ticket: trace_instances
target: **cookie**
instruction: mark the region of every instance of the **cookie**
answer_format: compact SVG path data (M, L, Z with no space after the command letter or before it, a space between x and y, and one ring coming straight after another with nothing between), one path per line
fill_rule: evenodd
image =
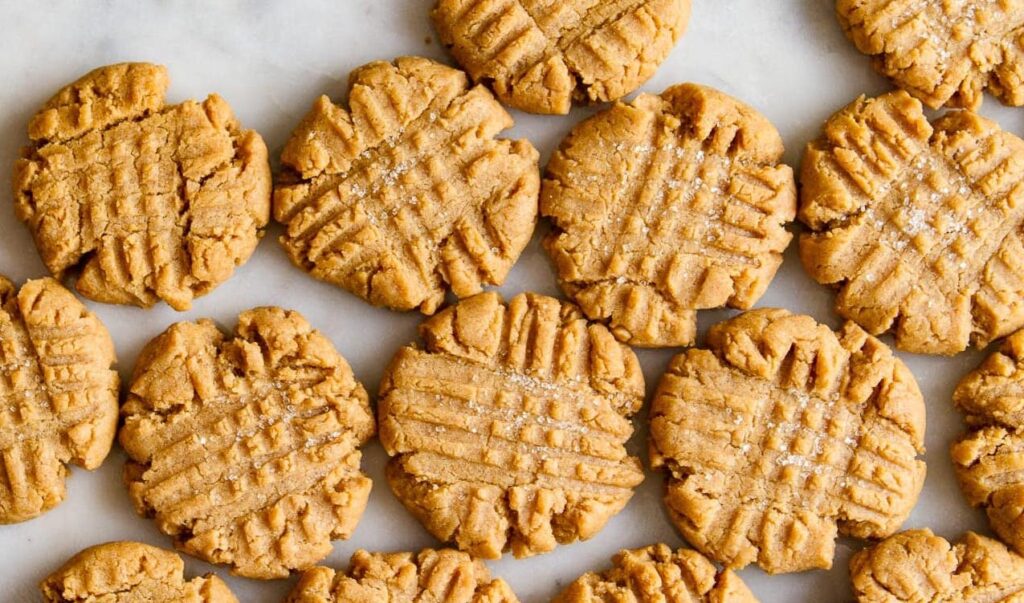
M837 534L862 538L884 538L897 530L916 502L925 477L925 463L916 457L923 451L926 406L910 370L885 345L849 321L837 333L807 317L776 309L757 309L715 325L708 332L706 349L692 348L674 357L659 384L651 407L651 465L669 471L665 500L671 521L691 544L715 561L737 569L753 562L772 574L831 567Z
M796 190L792 169L780 163L784 148L777 130L757 111L718 91L696 84L674 85L659 96L642 94L629 104L619 104L575 126L548 163L542 190L541 213L555 224L544 244L554 262L562 289L593 320L605 322L620 341L645 348L694 344L697 309L722 307L749 308L762 296L782 261L782 253L792 238L785 226L796 214Z
M253 252L269 219L271 177L266 147L257 132L242 129L225 100L214 94L201 103L189 101L176 105L164 104L168 78L165 67L140 63L126 63L99 68L59 91L32 119L27 130L32 141L15 165L13 179L16 214L29 226L46 267L58 278L77 272L77 290L94 301L149 307L161 299L179 311L189 309L192 301L225 281Z
M1001 130L996 123L966 111L950 112L929 124L920 103L901 90L870 99L862 97L832 116L824 126L824 135L807 146L802 169L800 218L814 231L800 236L800 254L805 268L816 281L839 288L835 309L874 335L893 330L898 348L917 353L955 354L973 343L981 347L1024 326L1024 233L1024 205L1017 202L1018 188L1024 184L1024 165L1016 159L1024 150L1024 140Z
M965 413L970 430L955 442L951 451L957 478L970 504L985 509L993 529L1000 538L1020 553L1024 554L1024 329L1006 339L999 350L987 358L981 366L964 377L955 389L953 398L956 406Z
M482 562L465 553L450 549L433 550L425 549L416 554L408 553L371 553L359 549L352 557L348 570L342 573L326 567L316 567L305 572L288 597L285 603L376 603L382 601L393 603L519 603L507 583L500 579L491 579L488 569Z
M332 343L297 313L276 308L260 308L241 313L233 337L224 336L210 320L176 323L147 345L139 358L122 414L125 420L118 439L129 456L124 478L138 513L155 519L160 530L173 537L176 547L209 562L230 564L234 574L263 579L286 577L290 571L307 569L332 551L331 539L349 538L364 510L372 481L360 471L360 448L376 431L366 392Z
M485 284L500 285L532 236L536 220L539 185L538 153L528 141L494 138L514 122L484 86L469 87L465 73L426 59L405 56L390 63L374 61L350 75L347 107L333 104L325 95L317 100L284 148L281 158L284 169L274 193L274 216L288 228L280 240L294 264L318 278L345 288L375 305L432 314L443 303L446 287L460 298L480 292Z
M1014 603L1024 598L1024 557L1015 554L996 541L968 531L959 543L953 544L924 528L899 533L870 548L859 551L850 561L850 573L854 592L859 603Z
M506 304L496 293L484 293L447 308L420 326L424 347L407 346L398 351L382 379L379 397L380 440L391 458L385 471L392 489L400 501L437 538L481 558L497 558L509 548L517 558L551 551L555 546L591 537L625 506L644 476L638 459L629 455L624 445L634 431L629 417L641 407L645 383L636 356L600 325L588 323L574 305L537 294L519 294Z
M0 524L19 522L38 516L60 503L65 497L66 464L73 463L86 469L96 469L109 453L117 426L119 377L112 367L116 360L112 341L106 328L73 294L51 278L28 281L18 290L6 277L0 276L0 401L0 496Z
M87 548L70 559L65 565L42 581L40 587L45 603L238 603L226 584L215 575L211 574L190 580L184 579L184 564L181 558L173 552L138 542L112 542Z
M631 93L651 77L685 31L690 16L691 0L573 0L561 2L546 0L438 0L432 15L441 41L476 81L489 83L501 101L513 107L534 113L567 114L574 102L598 102L614 100Z
M600 572L590 572L580 577L554 599L553 603L755 603L758 601L739 577L729 570L718 573L714 565L695 550L681 549L674 552L664 543L638 549L621 551L613 557L613 568Z
M976 109L981 105L983 89L987 89L1007 105L1024 106L1024 7L1017 3L994 0L953 0L920 2L913 0L836 0L836 10L839 21L847 35L861 52L872 57L874 68L933 109L943 106Z

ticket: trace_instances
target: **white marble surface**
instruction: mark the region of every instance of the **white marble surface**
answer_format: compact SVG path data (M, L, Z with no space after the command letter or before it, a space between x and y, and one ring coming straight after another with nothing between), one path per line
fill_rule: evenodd
M129 60L165 63L172 74L171 101L218 92L230 102L245 126L261 131L275 157L289 132L321 92L342 98L348 71L368 61L413 53L448 60L438 43L429 43L428 0L208 1L1 1L0 29L0 168L6 172L23 143L28 116L57 88L98 65ZM842 35L834 19L831 0L696 0L688 33L645 89L656 92L675 82L694 81L718 87L761 109L780 129L787 146L786 161L796 166L802 149L828 115L861 93L877 93L888 88ZM276 226L236 276L183 314L162 305L148 311L90 304L114 333L122 374L127 377L142 344L176 320L210 317L229 327L239 311L256 305L275 304L297 308L334 341L372 393L393 350L414 338L419 316L374 309L342 291L317 282L292 267L275 241ZM97 472L73 471L66 501L48 514L23 524L0 527L0 600L37 601L35 583L81 547L113 539L135 539L168 546L151 521L135 516L120 478L124 455L116 450ZM661 507L661 477L651 473L627 508L594 539L526 560L506 559L490 564L496 574L508 579L525 603L544 602L583 571L604 566L616 549L662 541L681 546ZM928 480L908 526L929 526L946 537L956 537L965 529L987 530L982 513L967 508L952 476L947 450L962 424L950 405L950 392L957 379L982 358L976 350L947 360L902 354L919 380L928 403ZM337 542L328 563L343 564L357 547L381 550L414 549L434 542L395 500L383 479L384 453L376 441L367 447L364 466L375 482L368 510L351 541ZM771 577L752 567L741 574L762 601L792 603L851 600L845 564L860 542L841 538L833 570ZM792 247L779 274L761 303L808 313L835 327L839 322L831 310L831 294L804 275ZM13 216L7 178L0 192L0 272L18 281L45 274L29 236ZM553 276L536 238L500 291L508 295L527 290L557 294ZM577 109L569 117L540 117L516 114L516 126L508 135L532 139L546 159L563 134L590 110ZM228 577L241 601L260 603L280 601L294 580L264 583ZM984 111L1012 132L1022 132L1022 111L1002 108L989 96ZM640 351L650 390L673 351ZM639 422L632 449L644 456L646 429ZM701 332L728 313L711 311L701 316ZM188 559L190 572L228 572Z

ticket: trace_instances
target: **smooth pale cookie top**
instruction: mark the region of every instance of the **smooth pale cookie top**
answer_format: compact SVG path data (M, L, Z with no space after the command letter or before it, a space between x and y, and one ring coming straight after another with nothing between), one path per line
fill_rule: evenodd
M977 109L982 101L982 91L986 88L1006 104L1017 106L1024 104L1024 1L1011 0L836 0L837 16L844 30L860 51L871 56L876 69L932 108L947 106Z
M615 100L633 91L651 77L685 31L691 11L691 0L572 0L556 2L549 0L438 0L432 16L442 42L476 81L491 85L500 100L513 107L534 113L567 114L573 102L597 102Z
M184 564L181 558L173 552L137 542L112 542L87 548L70 559L65 565L42 581L39 585L46 603L238 603L227 586L220 578L212 574L186 581L184 577Z
M837 311L875 335L893 329L898 347L911 352L953 354L963 350L972 342L981 346L1024 325L1024 233L1024 206L1018 192L1024 181L1024 140L1001 130L996 123L966 111L951 112L929 124L919 102L900 90L872 99L860 98L834 115L825 124L823 137L809 144L803 161L800 217L814 232L801 235L800 252L804 267L816 281L838 286Z
M621 551L613 557L613 568L600 572L590 572L580 577L554 599L554 603L757 603L756 598L737 575L729 570L718 573L715 567L707 558L693 550L683 549L673 552L667 545L659 544L638 549Z
M577 125L550 160L542 190L541 213L553 220L555 227L544 243L554 261L562 288L591 319L605 321L619 340L638 346L690 345L695 342L697 309L726 306L749 309L762 295L782 262L782 254L792 237L784 228L796 213L796 190L792 169L780 163L784 148L777 130L757 111L711 88L688 84L670 87L660 96L642 94L630 104L619 104Z
M231 564L233 573L253 578L277 578L311 566L331 552L331 540L350 536L364 509L372 482L359 470L360 448L376 430L366 393L332 343L297 313L276 308L260 308L241 313L234 337L225 337L210 320L176 323L148 344L139 358L122 412L125 420L118 439L130 457L124 476L138 513L155 518L158 526L182 550L210 562Z
M999 542L968 531L960 543L952 544L924 528L899 533L874 546L856 553L849 564L852 583L858 603L1015 603L1024 598L1024 558L1011 552Z
M689 542L714 560L738 569L754 561L771 574L831 567L837 533L862 538L884 538L899 528L916 502L925 477L925 463L915 457L924 450L925 405L910 370L884 344L849 322L837 333L807 317L777 309L756 309L711 327L705 349L692 348L676 356L659 384L651 408L651 464L670 471L666 499L671 520Z
M391 603L518 603L518 599L502 579L491 579L487 566L465 553L449 549L424 549L417 554L407 553L371 553L360 549L353 555L348 569L343 574L326 567L316 567L306 571L288 597L285 603L377 603L383 601Z
M536 220L539 180L538 153L528 141L496 139L497 134L513 125L512 119L485 87L469 87L465 73L423 58L405 57L390 63L376 61L356 70L350 75L347 109L322 95L286 144L281 159L285 169L274 195L274 217L288 227L281 241L294 264L321 279L339 285L374 304L402 310L416 309L431 315L444 300L446 286L461 298L477 293L487 284L500 285L532 236Z
M87 469L98 468L110 450L117 426L119 377L112 367L116 360L112 341L106 328L73 294L51 278L28 281L18 291L8 279L0 275L0 400L0 455L3 459L3 469L0 473L0 523L12 523L36 517L61 502L65 496L66 463L74 463Z
M177 310L188 310L194 298L205 294L224 281L251 255L269 218L271 177L266 148L258 133L241 128L225 100L213 94L202 103L188 101L174 106L163 103L169 78L164 67L138 63L101 67L58 92L31 120L28 133L33 142L15 164L13 182L17 216L29 225L46 267L58 278L79 267L77 288L83 295L98 301L147 307L162 299Z
M496 293L484 293L460 302L420 325L425 348L405 347L398 351L382 380L379 401L380 440L391 458L386 472L394 493L434 536L482 558L497 558L509 547L517 558L550 551L558 544L591 537L626 504L644 477L638 459L629 455L624 446L633 431L629 417L640 408L645 390L637 357L628 347L617 342L604 326L588 323L575 306L552 298L529 293L518 295L505 304Z

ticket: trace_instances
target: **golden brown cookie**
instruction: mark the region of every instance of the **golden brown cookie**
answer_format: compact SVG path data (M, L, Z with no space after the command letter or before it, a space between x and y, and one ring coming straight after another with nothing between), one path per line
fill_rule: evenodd
M776 129L757 111L718 91L696 84L674 85L659 96L643 94L629 104L619 104L579 124L561 144L548 165L542 191L541 212L555 223L544 243L555 264L562 289L593 320L605 322L619 340L633 345L657 347L694 344L697 309L722 307L749 308L762 296L782 261L782 254L792 237L784 228L796 213L796 189L791 168L780 163L784 147Z
M505 304L496 293L485 293L463 300L420 325L425 347L403 347L394 357L382 380L379 398L380 439L391 459L385 471L392 489L405 506L439 540L454 542L459 549L483 558L497 558L509 548L517 558L551 551L557 545L591 537L625 506L644 476L638 459L629 455L624 446L633 431L629 417L641 407L644 393L643 377L635 354L600 325L588 323L574 305L537 294L520 294Z
M772 574L831 567L837 533L862 538L882 538L896 531L914 507L925 477L925 464L916 456L923 451L926 406L910 370L884 344L849 322L837 333L812 318L777 309L757 309L720 323L708 330L707 349L692 348L674 357L659 384L651 408L651 464L670 472L665 500L672 522L692 545L715 561L737 569L753 562Z
M999 542L970 532L966 533L961 542L953 544L924 528L899 533L874 546L856 553L850 561L850 573L853 587L858 603L1018 603L1024 599L1024 558L1011 552Z
M424 549L417 554L407 553L371 553L359 549L352 557L348 570L342 573L326 567L316 567L306 571L287 598L286 603L376 603L384 601L391 603L519 603L507 583L500 579L491 579L488 569L482 562L465 553L450 549Z
M971 429L952 446L951 452L958 480L970 504L985 509L993 529L1003 541L1024 555L1024 329L1007 338L999 350L990 356L976 369L963 378L954 392L954 403L966 416Z
M613 568L600 572L590 572L580 577L554 599L552 603L756 603L757 599L738 576L729 570L718 573L714 565L705 557L693 550L683 549L673 552L666 544L658 544L639 549L621 551L613 557Z
M87 548L70 559L65 565L42 581L40 585L44 601L48 603L237 603L235 596L220 578L212 574L186 581L184 577L184 564L181 558L173 552L138 542L111 542Z
M111 367L116 362L113 343L105 326L70 292L51 278L28 281L18 290L6 277L0 276L0 401L0 524L28 520L45 512L64 500L68 462L90 470L98 467L110 451L117 425L119 376Z
M28 130L32 144L15 164L13 180L16 215L29 226L45 265L58 278L76 271L78 291L96 301L149 307L160 299L179 310L189 309L193 298L206 294L225 280L252 254L269 219L271 177L266 148L258 133L242 129L225 100L213 94L203 102L188 101L174 106L164 104L168 78L165 67L140 63L127 63L98 68L60 91L32 118Z
M944 106L976 109L981 105L983 89L987 89L1007 105L1024 105L1024 4L1001 0L836 0L837 16L844 30L860 51L872 57L874 68L932 108Z
M347 109L322 96L297 128L282 152L283 174L274 192L274 216L288 228L280 240L294 264L316 277L346 289L376 305L431 314L443 303L446 287L462 298L480 292L485 284L501 284L532 235L536 220L539 185L538 153L528 141L494 138L514 122L484 86L469 87L465 73L423 58L403 57L391 62L373 62L356 70L350 75Z
M122 414L125 420L118 439L130 457L124 476L138 513L155 518L160 530L173 537L177 548L210 562L231 564L233 573L252 578L278 578L311 566L331 552L331 539L349 538L364 510L372 482L360 470L360 446L373 435L375 427L366 392L333 344L297 313L276 308L260 308L241 313L233 338L224 336L210 320L176 323L148 344L139 358Z
M1024 204L1017 202L1018 190L1024 183L1024 164L1017 159L1024 151L1024 140L1001 130L996 123L966 111L951 112L929 124L920 103L901 90L870 99L862 97L829 118L821 138L809 144L803 161L800 218L814 231L801 236L800 251L805 268L816 281L838 287L837 311L876 335L892 329L899 349L921 353L956 354L972 342L981 347L1024 326Z
M685 31L690 16L691 0L571 0L555 2L548 0L438 0L432 16L442 42L476 81L491 85L500 100L513 107L535 113L566 114L574 102L597 102L615 100L633 91L651 77Z

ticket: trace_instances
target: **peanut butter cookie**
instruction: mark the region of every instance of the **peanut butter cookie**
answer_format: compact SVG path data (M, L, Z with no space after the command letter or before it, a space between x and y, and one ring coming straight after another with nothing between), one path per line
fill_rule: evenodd
M495 139L501 131L513 125L512 119L484 86L470 87L464 73L426 59L405 56L390 63L376 61L354 71L350 76L347 109L322 96L294 132L281 155L284 172L274 194L274 217L288 227L281 241L294 264L318 278L336 284L377 305L432 314L443 303L446 286L461 298L477 293L487 284L500 285L532 236L536 220L539 185L538 153L528 141Z
M46 603L238 603L224 581L212 574L186 581L184 577L184 564L181 558L173 552L137 542L112 542L87 548L70 559L65 565L42 581L40 588Z
M213 94L203 102L187 101L177 105L164 104L168 76L163 66L137 63L101 67L61 90L32 118L28 130L32 144L15 164L13 180L16 213L30 228L45 265L58 279L73 271L78 273L77 290L96 301L149 307L160 299L179 310L189 309L194 298L206 294L228 278L252 254L269 219L271 177L266 148L258 133L242 129L225 100Z
M826 121L823 137L809 144L803 161L800 218L814 231L801 236L800 251L804 267L817 282L838 286L837 311L875 335L894 330L897 348L913 352L955 355L973 342L981 347L1024 326L1024 204L1017 202L1018 190L1024 183L1024 140L1001 130L997 124L971 112L955 110L929 124L920 103L901 90L870 99L861 97Z
M316 567L306 571L287 599L285 603L376 603L384 601L391 603L518 603L518 599L502 579L492 579L486 565L467 554L450 549L433 550L425 549L416 554L408 553L370 553L362 549L353 554L348 570L342 574L326 567Z
M517 558L551 551L558 544L589 538L626 505L643 476L638 459L629 455L624 446L633 431L629 417L641 407L645 388L637 357L600 325L588 323L574 305L536 294L519 294L506 304L494 293L485 293L465 300L423 323L420 330L426 348L404 347L396 354L382 381L379 399L380 439L391 459L385 472L396 495L434 536L480 558L498 558L509 547Z
M976 109L981 105L983 89L988 89L1005 104L1017 106L1024 104L1024 4L999 0L836 0L836 11L843 29L861 52L871 56L876 70L932 108L944 106Z
M658 544L639 549L621 551L613 557L613 567L600 573L590 572L580 577L556 598L552 603L755 603L758 601L739 577L729 570L718 573L714 565L694 550L680 549L674 553L667 545Z
M18 290L6 277L0 276L0 401L0 506L0 524L27 520L46 512L64 499L68 462L90 469L98 468L109 452L117 429L119 377L112 367L115 361L114 347L107 329L73 294L51 278L29 281Z
M776 309L758 309L717 324L708 331L708 349L690 349L676 356L658 385L651 411L651 464L669 471L666 502L671 520L688 541L713 560L737 569L754 562L772 574L831 567L837 533L862 538L883 538L896 531L914 507L925 477L925 463L915 457L923 451L926 406L910 370L882 343L849 321L837 334L811 318Z
M1011 552L999 542L970 532L966 533L961 542L953 544L925 529L902 532L854 555L850 563L850 574L858 603L1013 603L1021 601L1024 594L1024 558Z
M177 548L210 562L231 564L234 573L251 578L278 578L310 567L331 552L331 540L350 536L364 510L372 482L360 470L360 446L373 435L375 428L366 392L332 344L297 313L276 308L261 308L241 313L234 338L225 337L210 320L176 323L146 346L135 369L118 439L130 457L124 475L137 512L155 519L160 530L173 537Z
M696 310L725 306L748 309L762 296L782 261L782 254L792 237L784 227L796 214L796 190L792 169L781 163L783 144L776 129L757 111L716 90L691 84L673 86L659 96L643 94L629 104L619 104L577 125L550 160L542 191L541 210L556 226L544 243L555 264L562 288L592 320L604 321L619 340L636 346L675 346L695 343Z

